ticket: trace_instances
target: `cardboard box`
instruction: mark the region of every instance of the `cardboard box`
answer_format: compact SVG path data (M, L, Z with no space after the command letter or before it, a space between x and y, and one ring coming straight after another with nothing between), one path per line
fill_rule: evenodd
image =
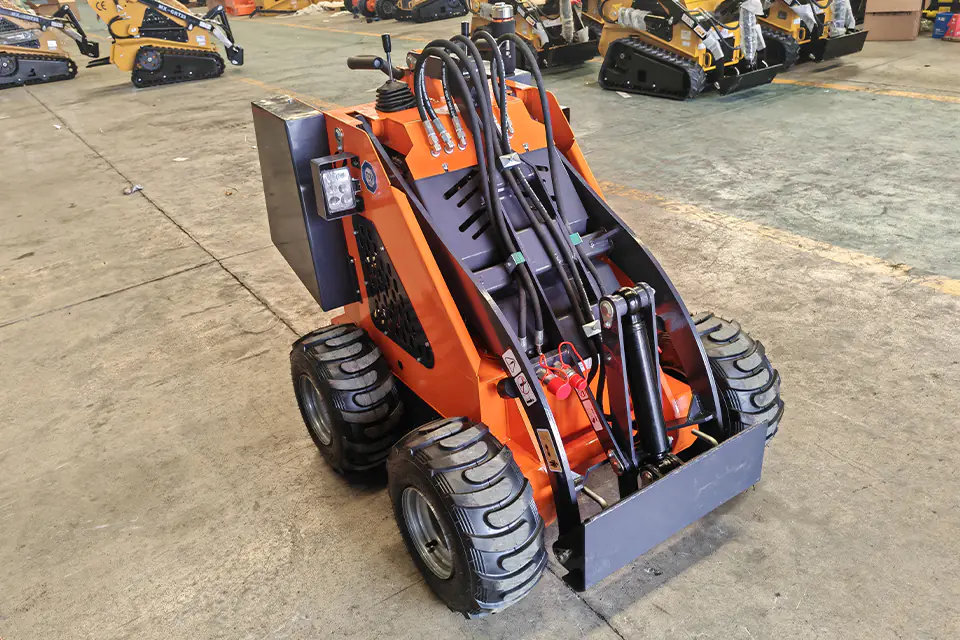
M919 31L921 16L921 11L910 11L912 12L880 13L866 13L862 29L869 31L867 41L901 41L916 40Z
M867 0L866 5L866 13L878 13L909 12L922 11L924 2L921 0Z

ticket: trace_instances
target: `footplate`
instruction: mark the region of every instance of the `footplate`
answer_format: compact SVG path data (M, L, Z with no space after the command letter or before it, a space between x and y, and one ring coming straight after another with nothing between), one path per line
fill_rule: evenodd
M77 67L73 60L67 57L62 57L44 54L25 54L0 51L0 89L72 79L76 76Z
M726 75L716 83L716 87L718 92L722 95L726 95L734 92L741 91L770 83L779 72L783 70L783 65L778 64L755 70L732 75Z
M584 521L580 528L561 538L554 544L554 549L568 573L563 579L575 590L582 591L598 582L754 485L760 478L765 445L766 425L750 428L695 458L627 498Z
M581 43L559 45L548 47L537 53L538 62L542 69L562 66L569 66L582 64L598 55L598 44L595 40Z
M861 52L869 31L862 30L842 35L819 39L803 46L801 56L809 52L817 62Z

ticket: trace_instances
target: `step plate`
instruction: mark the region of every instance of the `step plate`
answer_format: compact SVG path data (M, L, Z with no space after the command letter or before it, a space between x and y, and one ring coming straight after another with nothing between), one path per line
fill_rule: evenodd
M561 540L556 544L574 549L574 557L582 553L583 569L571 570L564 578L575 590L583 590L595 584L754 485L760 479L765 445L766 424L746 430L704 453L645 488L596 515L584 521L580 535L582 547L578 549Z

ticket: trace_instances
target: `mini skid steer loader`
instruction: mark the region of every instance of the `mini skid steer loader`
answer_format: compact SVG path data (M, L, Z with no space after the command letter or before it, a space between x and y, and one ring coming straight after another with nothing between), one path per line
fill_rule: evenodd
M380 17L393 18L402 21L409 21L423 23L467 15L466 0L395 0L395 8L393 13ZM378 12L382 11L378 3Z
M758 0L635 0L631 3L614 0L591 0L589 15L604 24L599 49L604 58L598 82L605 89L659 96L681 100L695 97L706 88L713 87L722 95L770 83L783 66L767 62L762 51L765 45L757 19L764 9Z
M510 28L535 50L541 68L581 64L597 56L600 33L600 25L584 16L582 3L571 0L552 0L544 4L536 4L530 0L510 0L494 3L471 0L469 7L472 14L471 25L472 32L482 29L496 35L503 33L506 22L511 22ZM516 61L522 66L525 62L522 57Z
M434 41L408 56L405 68L393 67L389 36L384 36L385 57L350 57L349 68L381 70L388 76L372 104L321 111L285 95L252 104L272 240L323 309L344 308L332 325L297 339L290 354L294 390L309 434L330 466L348 477L386 465L388 487L400 533L426 582L451 609L473 617L497 611L531 592L548 563L543 526L557 522L559 537L552 548L572 588L584 590L759 481L764 452L781 421L780 379L761 346L734 322L704 312L692 317L660 265L605 201L555 97L545 90L534 52L515 33L494 37L483 31ZM533 84L520 84L507 77L501 46L527 58ZM492 58L489 78L476 43L483 41Z
M130 71L133 84L138 88L218 77L223 73L225 67L223 59L218 53L215 39L224 46L228 60L236 66L243 65L243 49L236 44L223 6L215 6L201 18L191 13L189 9L175 0L96 0L92 6L106 25L113 40L109 57L93 61L87 66L100 66L112 63L124 71Z
M857 28L849 0L827 0L822 4L814 0L766 0L764 12L758 19L761 25L763 38L766 44L765 59L769 64L781 64L785 70L797 63L812 60L818 62L860 52L863 48L868 32Z
M77 72L77 65L66 52L62 50L59 41L55 37L43 38L43 34L52 29L60 31L76 42L81 54L95 58L99 55L99 44L88 39L77 18L69 6L63 5L50 17L41 16L31 11L22 10L5 0L0 0L0 89L25 85L73 79Z

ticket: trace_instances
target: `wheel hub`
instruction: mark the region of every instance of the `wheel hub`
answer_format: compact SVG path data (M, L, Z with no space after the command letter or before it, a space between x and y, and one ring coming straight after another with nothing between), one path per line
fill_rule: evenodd
M307 417L308 426L325 446L329 446L332 441L332 435L331 418L318 390L310 377L302 374L298 382L300 394Z
M453 576L453 564L452 553L447 536L433 508L423 495L413 487L406 487L403 492L401 502L403 516L411 538L421 558L430 570L441 579L447 579Z

